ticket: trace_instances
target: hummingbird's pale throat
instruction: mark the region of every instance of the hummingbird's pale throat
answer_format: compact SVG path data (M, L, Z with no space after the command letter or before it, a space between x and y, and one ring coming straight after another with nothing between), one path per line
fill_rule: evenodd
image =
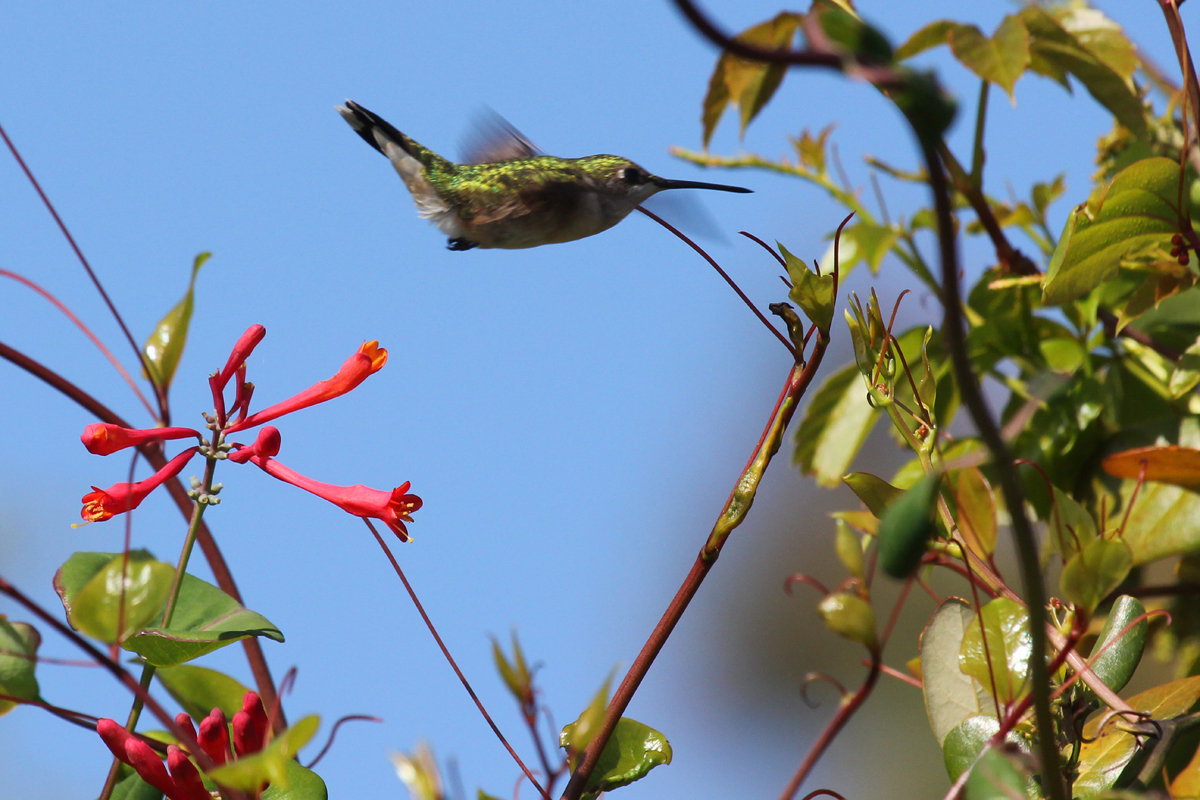
M420 216L431 220L449 239L449 249L496 248L516 249L570 241L599 233L615 225L646 199L667 189L696 188L745 193L752 190L719 184L664 179L651 174L626 158L604 154L569 160L540 154L527 140L508 128L503 141L490 143L481 163L455 164L424 147L370 111L350 100L336 109L357 133L390 160L411 193Z

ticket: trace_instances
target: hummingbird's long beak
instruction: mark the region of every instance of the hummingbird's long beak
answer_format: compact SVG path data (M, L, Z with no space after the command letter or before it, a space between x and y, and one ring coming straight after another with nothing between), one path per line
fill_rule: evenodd
M753 190L734 186L702 182L679 180L657 179L656 182L661 189L688 189L686 188L716 190L729 192L744 193L752 193Z

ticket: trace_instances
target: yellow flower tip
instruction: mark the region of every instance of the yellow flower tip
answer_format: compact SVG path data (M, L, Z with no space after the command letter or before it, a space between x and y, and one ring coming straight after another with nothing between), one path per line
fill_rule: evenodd
M375 340L363 343L358 352L369 357L371 364L371 373L376 372L386 364L388 355L387 350L379 347L379 342Z

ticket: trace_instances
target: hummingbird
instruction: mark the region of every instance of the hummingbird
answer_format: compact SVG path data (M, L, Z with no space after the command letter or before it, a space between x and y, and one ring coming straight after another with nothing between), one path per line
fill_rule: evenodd
M502 130L470 157L475 163L453 163L421 145L377 115L349 99L336 110L365 141L389 159L410 192L420 216L432 221L448 238L448 249L458 251L492 248L517 249L570 241L597 234L615 225L649 197L665 190L692 188L745 193L752 190L720 184L665 179L652 174L626 158L613 155L595 155L579 158L560 158L542 154L525 137L501 120L494 124Z

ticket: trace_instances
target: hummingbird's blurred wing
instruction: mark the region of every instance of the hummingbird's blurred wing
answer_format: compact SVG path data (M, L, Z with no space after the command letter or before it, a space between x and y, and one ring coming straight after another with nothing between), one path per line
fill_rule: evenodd
M730 240L723 233L719 224L701 200L686 192L663 192L649 198L641 204L648 210L665 219L682 232L694 238L725 243Z
M499 114L490 108L485 108L473 115L471 127L460 144L460 164L481 164L528 158L545 154L542 150L533 143Z

